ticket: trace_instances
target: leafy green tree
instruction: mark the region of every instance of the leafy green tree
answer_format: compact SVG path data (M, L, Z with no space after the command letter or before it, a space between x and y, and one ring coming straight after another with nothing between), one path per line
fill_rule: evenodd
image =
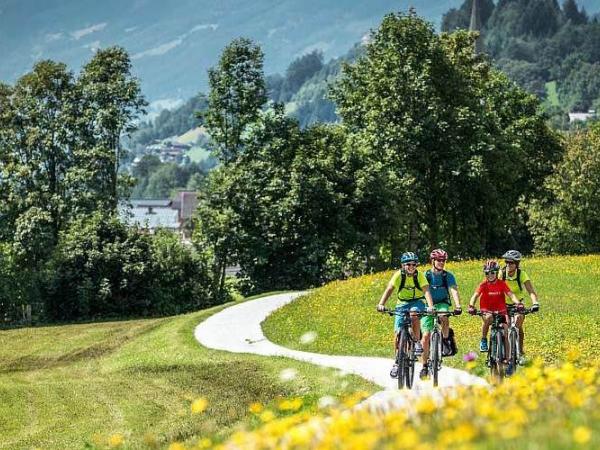
M225 47L217 66L209 70L209 81L210 91L207 110L205 114L206 127L216 146L217 155L221 161L228 162L235 159L242 150L242 136L248 127L258 118L261 108L267 100L263 68L263 51L249 39L240 38L233 41Z
M544 182L545 191L532 202L530 219L528 223L535 241L535 250L544 253L590 253L600 251L600 195L597 188L600 183L600 124L596 123L588 129L568 134L566 138L566 151L562 160L557 166L555 171Z
M121 194L126 195L133 182L120 173L120 164L124 154L120 137L135 130L135 120L143 111L147 103L141 94L139 80L132 76L130 57L122 47L110 47L97 51L89 63L85 64L77 81L77 92L79 97L78 122L80 140L76 152L78 171L72 174L73 182L86 198L80 207L92 211L100 207L115 211Z
M391 247L392 257L404 248L421 249L443 244L458 254L477 255L495 251L510 241L512 222L522 223L514 209L522 196L528 196L548 172L561 149L544 123L544 118L537 113L538 102L493 69L484 58L473 54L473 35L464 31L438 37L431 26L412 13L387 15L367 46L366 55L353 66L347 65L332 93L339 112L350 132L354 148L363 154L365 178L382 184L377 193L386 200L379 203L380 209L369 210L379 219L374 235L383 245Z

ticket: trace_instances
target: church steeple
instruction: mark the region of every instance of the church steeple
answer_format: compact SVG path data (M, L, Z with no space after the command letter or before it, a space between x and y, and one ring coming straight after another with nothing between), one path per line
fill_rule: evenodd
M469 30L479 32L479 36L475 43L475 53L483 53L483 37L482 32L481 13L481 9L480 0L473 0L472 5L471 16Z

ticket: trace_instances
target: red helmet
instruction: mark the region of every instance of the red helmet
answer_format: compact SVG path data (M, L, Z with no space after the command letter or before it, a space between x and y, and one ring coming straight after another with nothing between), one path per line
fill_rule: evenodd
M430 254L430 259L433 260L441 260L445 261L449 258L447 252L442 249L434 249Z
M500 268L500 267L499 263L495 260L487 260L484 265L483 268L483 272L487 274L487 273L494 272L499 272Z

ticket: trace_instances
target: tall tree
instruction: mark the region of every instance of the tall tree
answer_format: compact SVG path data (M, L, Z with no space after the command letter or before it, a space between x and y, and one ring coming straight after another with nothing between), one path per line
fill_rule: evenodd
M242 150L242 136L247 127L257 119L261 108L265 103L267 99L263 69L263 62L264 56L262 50L250 40L245 38L238 38L227 45L223 51L217 66L209 70L209 81L210 91L207 111L205 115L207 129L217 147L217 152L221 161L228 162L234 160Z
M76 86L79 98L78 123L80 131L80 139L76 154L79 172L73 175L76 185L83 188L87 201L82 207L92 211L101 206L111 211L116 211L121 186L127 188L125 177L120 177L120 165L123 154L121 139L124 134L129 133L135 129L135 120L144 110L146 102L141 93L139 80L132 76L130 57L122 47L110 47L96 52L91 61L84 66Z
M459 254L482 254L496 250L495 246L504 245L511 233L507 223L520 196L529 194L534 187L531 182L518 184L530 178L539 182L550 170L560 148L536 111L537 101L508 81L505 76L493 70L484 58L473 54L473 34L462 31L438 37L430 24L411 13L387 15L372 37L365 55L354 65L345 67L341 78L332 91L339 112L350 132L356 150L362 153L365 162L363 171L383 185L378 190L385 199L380 210L370 210L379 219L377 235L396 253L402 248L423 249L443 243Z

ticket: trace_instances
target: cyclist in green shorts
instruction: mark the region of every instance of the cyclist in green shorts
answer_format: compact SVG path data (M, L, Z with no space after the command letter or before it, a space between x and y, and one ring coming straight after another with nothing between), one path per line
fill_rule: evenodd
M432 268L425 272L435 309L438 311L450 311L451 304L450 295L455 305L454 314L460 315L462 312L456 279L453 273L445 270L445 264L448 258L447 252L442 249L435 249L430 253L430 257ZM454 353L454 343L450 335L449 318L441 315L440 319L443 341L443 355L448 356ZM436 319L434 316L426 316L421 319L422 325L422 329L432 330ZM426 332L423 339L424 345L429 342L430 333Z
M506 296L506 303L508 308L516 308L517 312L524 308L524 304L525 290L529 295L532 302L531 312L537 312L539 308L538 296L530 278L526 272L520 268L520 263L523 256L518 250L509 250L503 256L506 265L502 268L499 278L504 280L520 302L515 304L509 296ZM515 323L519 331L519 344L521 351L522 359L524 359L525 352L523 347L524 335L523 325L525 317L523 314L517 314Z
M413 252L405 252L401 258L401 270L396 271L392 277L377 306L377 310L381 312L385 311L385 304L395 289L397 292L397 298L396 311L434 311L433 301L429 289L427 278L417 270L418 258ZM420 374L422 378L428 375L427 364L427 354L422 347L430 343L418 342L421 338L421 324L417 317L413 315L411 322L413 339L418 340L415 344L415 353L422 353L423 368ZM399 342L399 334L404 323L404 317L398 314L395 318L395 327L394 348L397 353ZM389 375L394 378L398 376L398 365L394 364ZM422 330L429 333L433 328ZM427 300L427 308L422 300Z

